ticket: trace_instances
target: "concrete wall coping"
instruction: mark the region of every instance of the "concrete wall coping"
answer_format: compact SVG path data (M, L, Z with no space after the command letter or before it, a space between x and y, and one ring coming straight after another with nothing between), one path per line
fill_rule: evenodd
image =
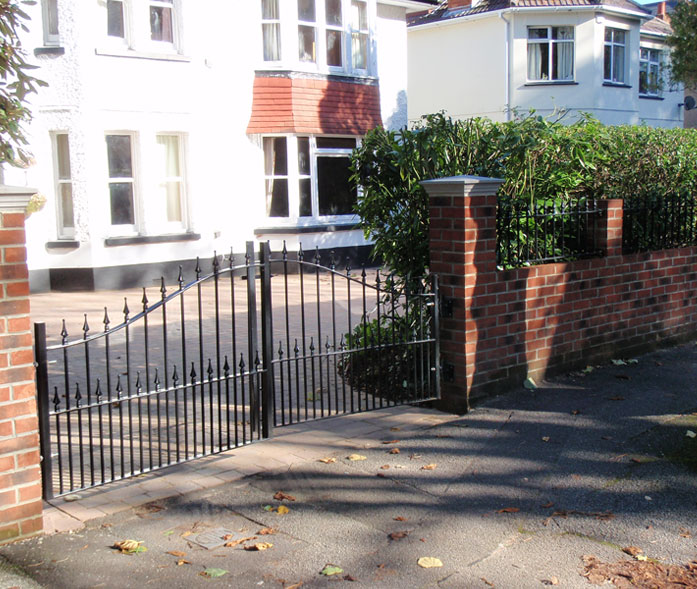
M26 212L27 207L32 196L37 193L36 189L28 187L11 186L0 184L0 213L22 213Z
M423 181L420 183L430 196L442 196L446 195L457 196L468 196L491 195L496 193L504 181L503 179L469 175L462 175L458 176L440 178Z

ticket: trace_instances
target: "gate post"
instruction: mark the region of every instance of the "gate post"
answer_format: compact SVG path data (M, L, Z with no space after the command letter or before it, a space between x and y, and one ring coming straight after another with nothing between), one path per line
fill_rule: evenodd
M48 380L48 367L46 343L46 323L34 323L34 329L37 395L41 462L41 470L43 485L43 498L47 500L53 498L53 482L49 415L50 403Z
M271 437L273 432L275 409L275 398L273 368L272 364L273 354L272 298L271 285L270 252L269 242L260 243L261 280L261 291L262 345L264 374L262 380L262 396L261 400L262 414L262 437L267 438Z
M35 189L0 186L0 543L36 534L43 529L39 441L30 316L28 272L25 242L25 211Z
M256 275L254 242L248 241L246 245L247 296L248 318L247 322L248 328L248 372L258 377L256 373L255 356L258 351L257 318L256 289ZM258 380L253 380L250 375L249 383L250 389L250 419L251 433L259 432L259 393Z

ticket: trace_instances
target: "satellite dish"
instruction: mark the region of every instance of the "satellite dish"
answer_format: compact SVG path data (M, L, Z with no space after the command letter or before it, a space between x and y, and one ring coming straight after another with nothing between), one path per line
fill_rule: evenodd
M686 112L687 111L697 108L697 103L696 99L692 96L686 96L683 104L685 108Z

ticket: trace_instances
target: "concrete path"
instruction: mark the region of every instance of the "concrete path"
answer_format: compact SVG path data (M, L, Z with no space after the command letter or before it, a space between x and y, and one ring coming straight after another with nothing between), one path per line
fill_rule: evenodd
M584 576L584 556L593 555L605 563L629 562L632 566L683 565L697 558L697 429L697 346L691 344L641 357L637 363L612 364L552 381L533 392L522 389L490 400L462 418L417 408L394 409L300 425L269 441L81 494L76 501L57 500L47 514L50 528L65 531L0 548L0 587L92 588L111 587L323 587L347 584L365 587L592 587ZM206 538L230 534L226 542L257 536L233 547L204 548L195 542ZM122 539L141 540L148 551L130 555L122 554L110 546ZM416 564L420 557L437 557L444 566L424 569ZM649 560L642 563L621 550L629 546L638 547ZM344 571L330 576L320 574L328 563ZM261 541L274 545L263 551L244 550ZM226 571L221 577L204 578L203 571ZM275 534L259 535L263 528L274 528ZM349 460L351 454L364 456L365 460Z

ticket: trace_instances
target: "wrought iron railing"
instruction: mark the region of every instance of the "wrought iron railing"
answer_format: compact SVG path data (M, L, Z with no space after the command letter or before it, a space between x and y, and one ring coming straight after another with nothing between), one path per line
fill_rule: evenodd
M499 196L497 207L497 265L502 269L521 267L539 264L568 261L600 256L604 253L597 247L597 221L602 213L594 199L584 198L571 199L565 198L550 198L531 200L513 199Z
M625 199L623 210L623 252L630 253L690 246L697 244L697 200L693 194L686 191L672 194L658 193L642 198Z

